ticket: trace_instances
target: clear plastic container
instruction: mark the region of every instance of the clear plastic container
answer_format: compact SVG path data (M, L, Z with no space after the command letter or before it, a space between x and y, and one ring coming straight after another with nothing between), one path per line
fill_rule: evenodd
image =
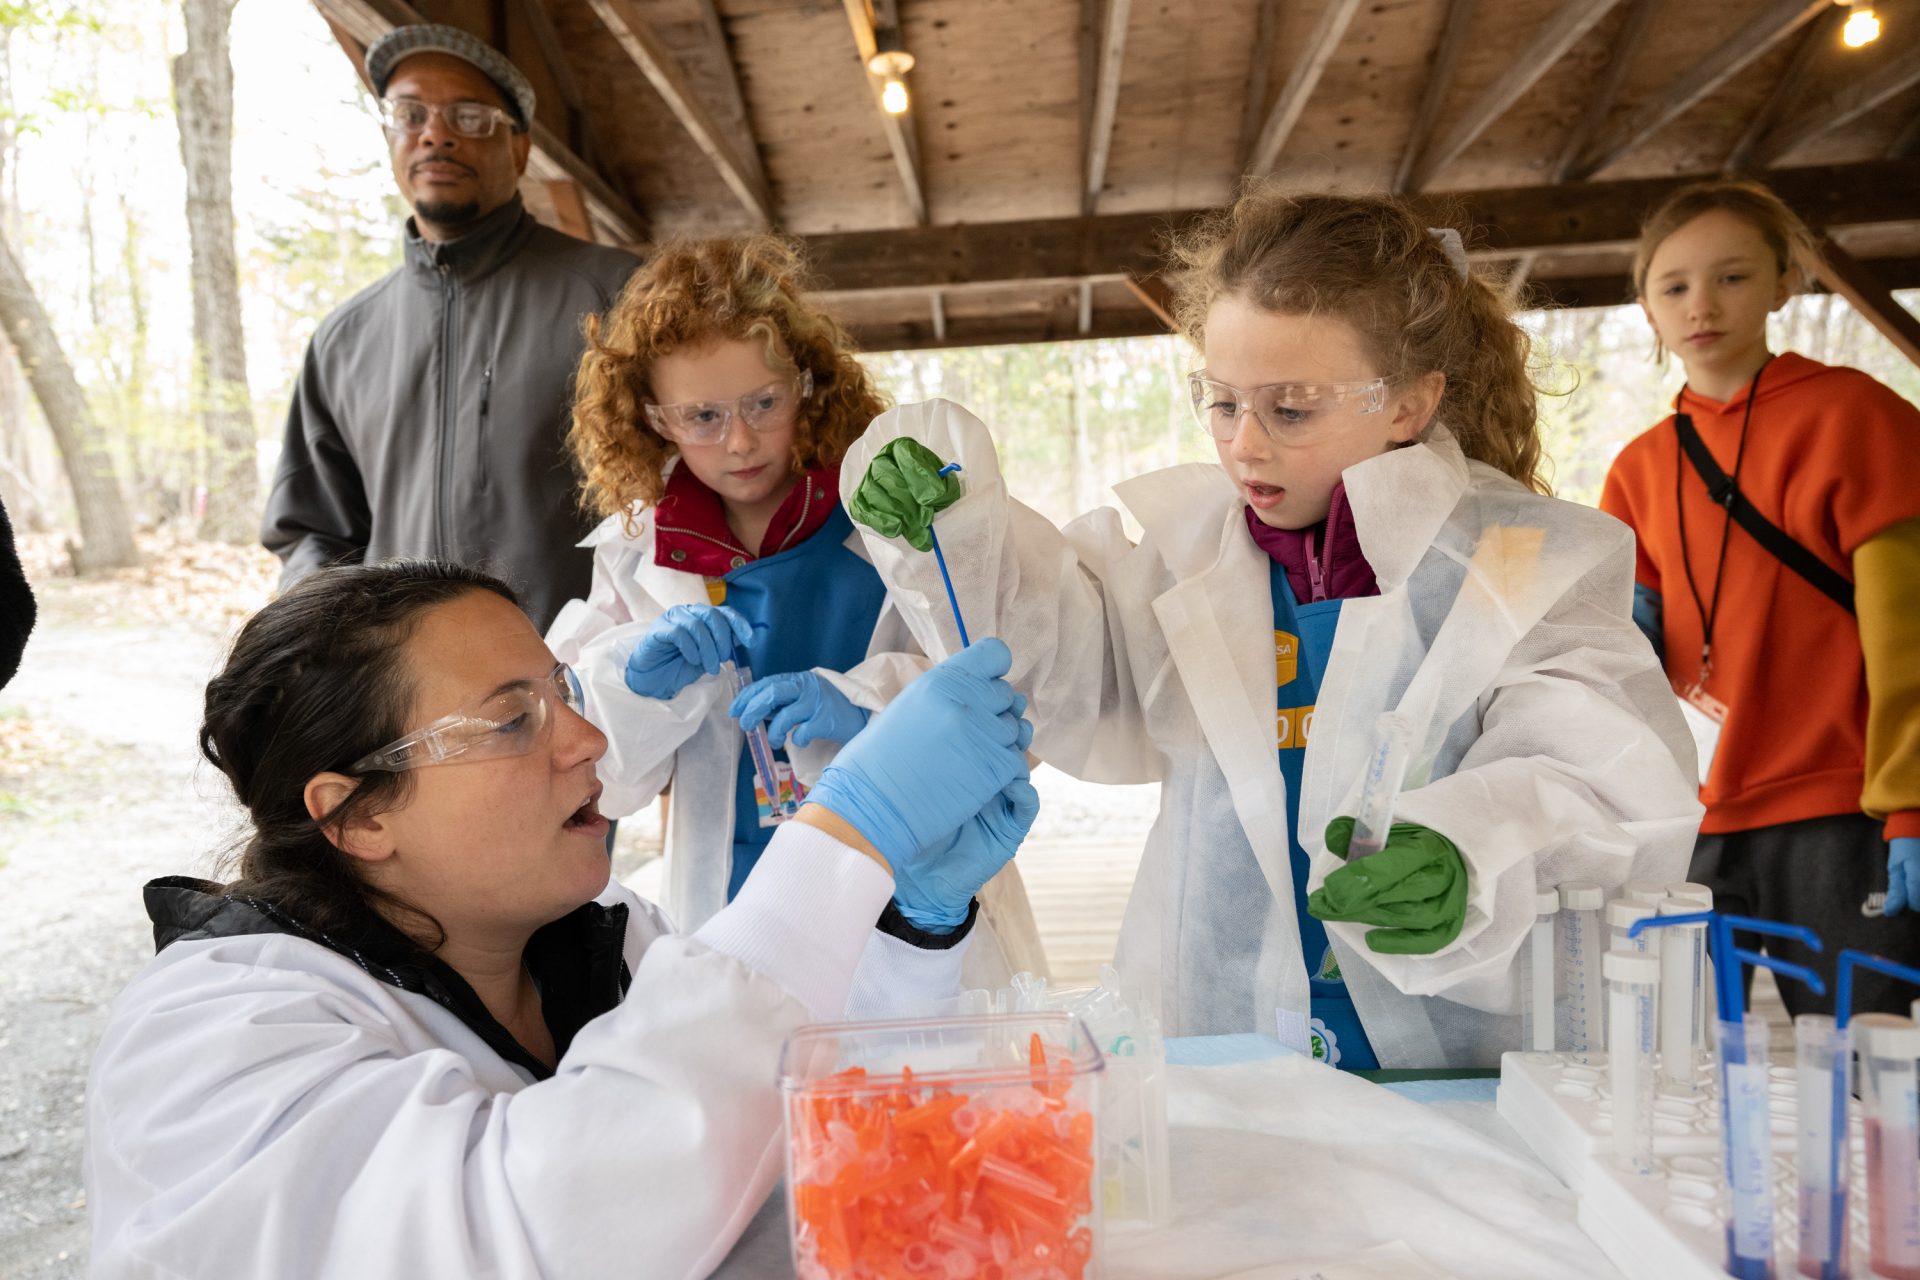
M1164 1042L1158 1019L1145 1010L1145 1001L1124 991L1116 969L1103 965L1098 986L1054 988L1044 979L1025 973L1013 975L1003 1011L1060 1011L1080 1019L1105 1057L1099 1131L1103 1217L1107 1223L1136 1222L1163 1226L1171 1219L1172 1201L1166 1096L1167 1078Z
M1083 1023L1061 1012L809 1026L788 1037L780 1070L787 1131L787 1198L794 1268L799 1280L871 1280L905 1274L943 1280L999 1275L1008 1280L1081 1280L1098 1275L1102 1222L1098 1159L1099 1102L1106 1060Z
M1661 985L1659 1004L1659 1088L1671 1096L1694 1097L1702 1092L1699 1071L1705 1054L1703 1009L1708 1001L1706 962L1707 932L1705 924L1675 926L1654 932L1664 935L1660 939ZM1692 914L1698 909L1692 902L1671 898L1659 908L1659 915Z
M1749 1012L1741 1023L1717 1021L1721 1074L1721 1117L1724 1169L1730 1212L1726 1225L1727 1272L1741 1280L1771 1280L1774 1274L1773 1183L1770 1126L1769 1026L1763 1017Z
M1613 1156L1618 1165L1640 1175L1653 1173L1654 1056L1655 1052L1655 1000L1660 974L1659 958L1639 951L1611 950L1603 959L1602 966L1608 989L1609 1017L1609 1071L1613 1105Z
M1536 892L1535 914L1520 972L1522 1031L1521 1052L1553 1053L1556 1035L1554 922L1559 908L1559 893L1550 888Z
M1667 898L1671 887L1664 882L1642 881L1630 881L1622 887L1622 900L1629 902L1656 907Z
M1864 1122L1871 1270L1882 1280L1920 1280L1920 1092L1917 1088L1916 1059L1920 1059L1920 1030L1913 1019L1883 1014L1862 1014L1850 1022L1860 1062L1860 1097Z
M1847 1109L1849 1068L1848 1031L1838 1029L1832 1015L1804 1014L1795 1018L1798 1140L1796 1154L1799 1200L1797 1271L1811 1280L1849 1275L1848 1183L1852 1172L1846 1157L1849 1134Z
M1596 883L1572 882L1557 886L1562 909L1555 929L1559 956L1558 979L1558 1015L1560 1030L1555 1039L1577 1062L1588 1063L1604 1050L1603 979L1600 964L1606 945L1602 935L1600 915L1606 891Z
M1609 950L1657 953L1661 932L1657 930L1645 930L1637 937L1629 937L1629 929L1639 921L1651 918L1659 913L1655 906L1640 902L1617 900L1607 906L1605 914L1610 931Z

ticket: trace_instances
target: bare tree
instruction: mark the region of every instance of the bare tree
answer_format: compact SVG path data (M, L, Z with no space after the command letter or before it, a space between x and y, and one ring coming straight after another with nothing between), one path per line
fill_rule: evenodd
M66 355L39 300L5 236L0 231L0 321L12 341L57 444L74 496L83 542L75 553L76 570L84 573L134 565L140 562L114 461Z
M228 49L229 27L234 0L183 0L187 50L173 61L172 74L182 156L187 178L187 212L191 251L195 385L212 461L208 478L209 498L203 533L230 542L251 541L258 533L259 499L255 456L256 436L246 372L232 203L233 76Z

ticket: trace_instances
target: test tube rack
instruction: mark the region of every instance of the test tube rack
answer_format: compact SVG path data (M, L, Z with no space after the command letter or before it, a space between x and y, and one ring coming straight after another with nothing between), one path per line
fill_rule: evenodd
M1503 1057L1496 1109L1541 1160L1577 1197L1577 1222L1630 1280L1725 1280L1727 1193L1724 1183L1717 1082L1712 1071L1703 1067L1692 1098L1659 1093L1655 1103L1655 1172L1640 1176L1615 1164L1610 1146L1611 1100L1604 1058L1581 1064L1569 1054L1508 1053ZM1793 1161L1798 1139L1796 1072L1791 1065L1769 1067L1770 1126L1775 1198L1775 1274L1781 1280L1797 1277L1798 1187ZM1859 1280L1870 1278L1861 1118L1852 1114L1848 1165L1852 1274Z

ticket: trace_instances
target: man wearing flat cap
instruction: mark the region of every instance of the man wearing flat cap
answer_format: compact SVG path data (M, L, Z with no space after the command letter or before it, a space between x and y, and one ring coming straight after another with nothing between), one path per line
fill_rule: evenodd
M587 532L565 444L572 378L582 349L581 321L610 305L638 260L621 250L586 243L539 224L525 210L516 188L528 160L535 96L525 77L492 46L457 28L425 24L396 28L367 49L366 70L380 106L394 177L410 208L403 265L326 317L312 339L291 405L283 449L263 520L263 543L285 561L282 586L322 566L405 556L446 559L486 568L513 584L541 631L567 599L588 594L591 555L575 546Z

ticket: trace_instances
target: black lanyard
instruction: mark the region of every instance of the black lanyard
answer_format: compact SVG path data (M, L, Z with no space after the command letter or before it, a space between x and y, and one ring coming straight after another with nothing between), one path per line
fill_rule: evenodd
M1690 593L1703 622L1703 639L1699 671L1695 680L1695 687L1703 686L1710 671L1710 653L1724 581L1724 570L1740 474L1760 378L1771 358L1770 354L1749 383L1735 463L1724 502L1725 516L1711 600L1704 604L1693 573L1687 539L1683 497L1683 480L1688 469L1679 453L1678 433L1676 437L1676 466L1675 507L1678 520L1683 566ZM1675 419L1684 418L1691 427L1691 418L1679 409L1687 389L1684 384L1675 401Z

